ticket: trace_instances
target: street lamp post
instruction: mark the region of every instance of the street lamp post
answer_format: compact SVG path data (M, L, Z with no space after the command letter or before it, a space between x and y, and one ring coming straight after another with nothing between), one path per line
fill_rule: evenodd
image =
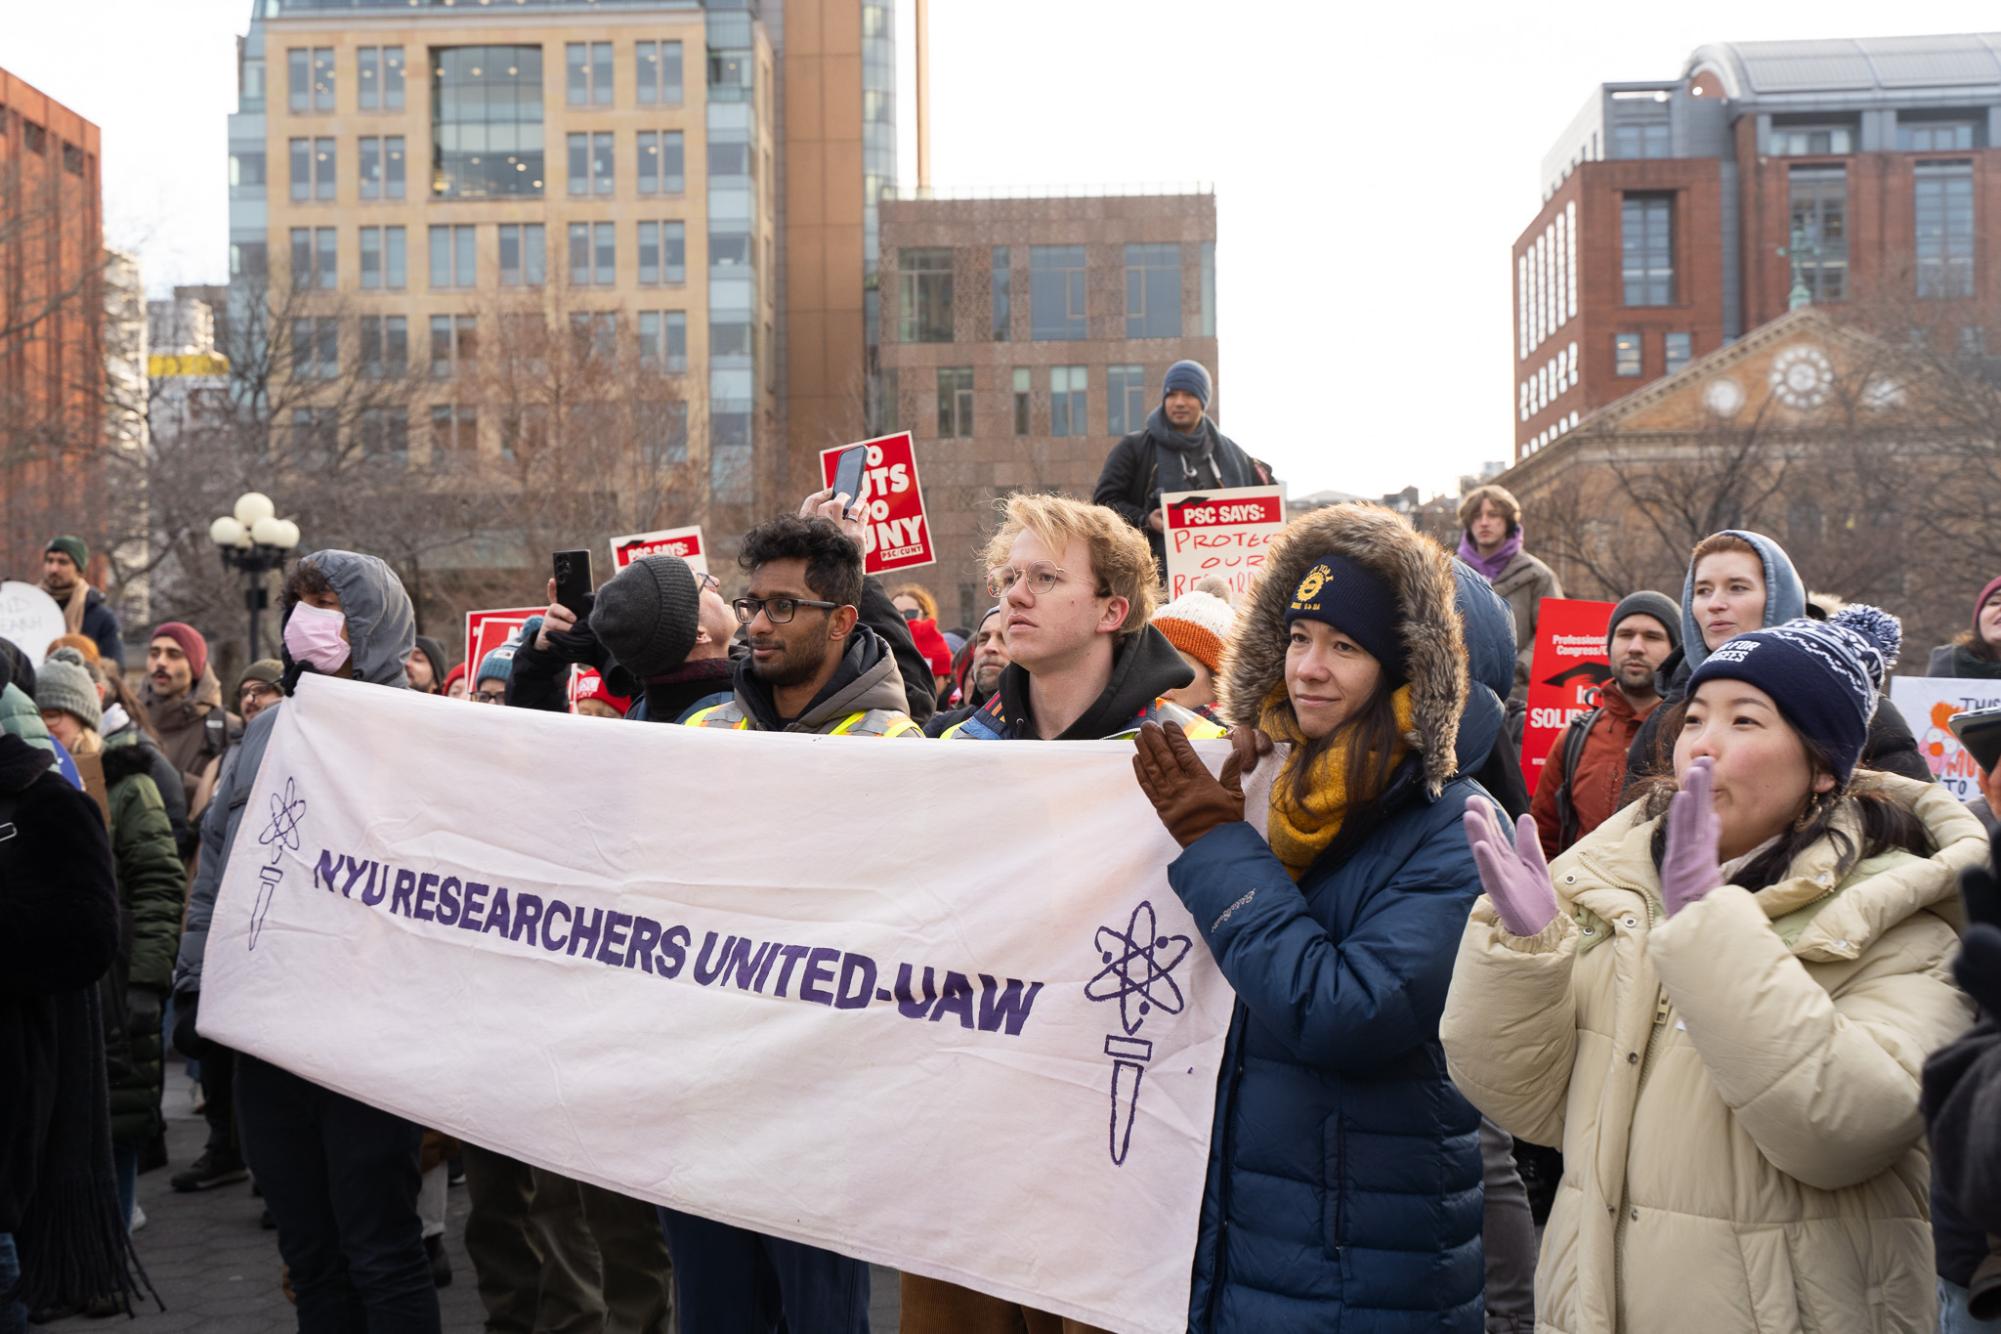
M260 492L248 492L237 499L232 515L219 516L211 525L210 536L218 548L225 568L239 570L245 575L245 597L249 626L249 662L260 658L261 615L269 600L264 576L281 565L300 540L300 530L295 522L276 517L274 503Z

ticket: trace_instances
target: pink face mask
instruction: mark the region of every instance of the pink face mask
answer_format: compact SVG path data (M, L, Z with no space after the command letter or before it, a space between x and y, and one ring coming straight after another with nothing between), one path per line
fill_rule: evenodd
M345 620L343 613L316 607L301 601L294 608L285 625L284 643L294 660L324 674L337 672L349 659L352 647L343 636Z

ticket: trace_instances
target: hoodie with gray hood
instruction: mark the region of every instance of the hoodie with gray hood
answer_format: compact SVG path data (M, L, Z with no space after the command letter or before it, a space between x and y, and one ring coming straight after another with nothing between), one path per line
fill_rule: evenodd
M301 559L324 575L339 597L352 652L349 674L356 679L396 689L409 688L405 663L415 647L413 607L396 574L375 556L339 550L322 550ZM190 894L173 989L185 1009L188 996L199 992L206 945L215 898L273 726L283 702L261 712L246 728L242 743L231 755L201 822L201 865ZM303 669L285 653L284 690L289 695Z

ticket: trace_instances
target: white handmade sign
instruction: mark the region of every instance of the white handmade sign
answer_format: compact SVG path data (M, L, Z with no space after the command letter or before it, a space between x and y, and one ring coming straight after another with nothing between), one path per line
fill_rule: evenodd
M221 887L206 951L201 1032L369 1103L551 1170L693 1213L957 1283L1116 1331L1184 1329L1217 1078L1233 998L1164 875L1177 850L1132 780L1130 743L945 745L681 728L521 710L465 709L410 692L309 675L278 717Z
M14 643L24 654L31 665L40 666L51 642L66 633L66 623L62 607L38 586L21 581L0 581L0 637Z
M1891 682L1891 697L1917 741L1919 749L1938 781L1964 800L1974 797L1979 789L1980 768L1950 728L1950 719L1959 712L2001 706L2001 680L1898 676Z

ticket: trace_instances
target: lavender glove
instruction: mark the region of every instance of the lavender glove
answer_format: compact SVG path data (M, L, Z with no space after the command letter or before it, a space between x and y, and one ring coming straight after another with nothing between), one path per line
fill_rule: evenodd
M1720 823L1713 806L1713 762L1706 757L1694 760L1684 777L1682 789L1673 796L1667 817L1666 849L1660 872L1663 902L1670 917L1701 899L1723 882L1718 856Z
M1538 936L1557 915L1557 898L1540 846L1538 834L1532 815L1521 816L1511 848L1496 821L1491 805L1476 796L1468 799L1463 819L1467 838L1485 891L1507 931L1516 937Z

